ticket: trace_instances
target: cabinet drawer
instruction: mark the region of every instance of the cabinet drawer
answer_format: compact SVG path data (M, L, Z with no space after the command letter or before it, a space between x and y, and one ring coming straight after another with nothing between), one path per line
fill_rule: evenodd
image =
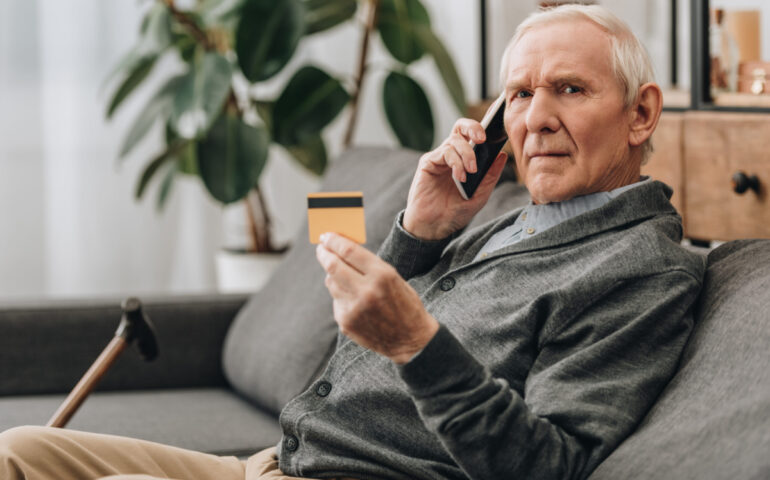
M684 141L685 197L685 229L689 237L719 240L730 240L744 238L770 238L770 203L767 198L770 181L770 118L765 115L704 112L687 112L685 116ZM744 172L747 176L756 175L759 180L759 192L749 190L742 194L734 193L732 177L736 172Z

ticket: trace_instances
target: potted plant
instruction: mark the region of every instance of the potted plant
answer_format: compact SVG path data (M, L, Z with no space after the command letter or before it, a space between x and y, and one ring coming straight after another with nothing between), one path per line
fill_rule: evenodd
M357 117L359 93L366 74L369 36L376 31L395 61L382 86L382 97L387 120L402 145L427 151L435 140L431 107L421 86L408 74L408 66L427 54L432 56L456 106L463 114L466 108L463 88L450 56L431 28L428 13L418 0L201 0L178 6L174 0L158 0L149 7L143 19L137 43L119 63L106 81L116 84L105 115L110 119L122 104L142 86L161 57L174 56L182 66L182 72L170 76L154 94L129 129L118 154L124 159L158 122L165 128L165 144L160 152L147 162L134 190L137 199L143 197L151 180L160 178L156 205L162 209L174 180L181 175L197 175L213 198L225 205L247 199L251 239L248 251L275 252L287 248L273 244L270 215L258 186L272 143L286 150L301 166L320 176L327 164L327 152L321 131L350 104L350 115L343 145L350 145ZM260 98L253 87L274 78L288 64L303 39L354 19L358 11L364 19L357 72L350 87L314 64L298 66L276 98Z

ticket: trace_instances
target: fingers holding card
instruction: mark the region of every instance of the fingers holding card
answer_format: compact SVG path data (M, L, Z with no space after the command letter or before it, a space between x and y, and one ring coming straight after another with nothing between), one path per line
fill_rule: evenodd
M321 192L308 195L308 216L309 238L311 243L316 244L320 243L320 235L327 232L337 233L361 244L366 243L366 234L362 192Z

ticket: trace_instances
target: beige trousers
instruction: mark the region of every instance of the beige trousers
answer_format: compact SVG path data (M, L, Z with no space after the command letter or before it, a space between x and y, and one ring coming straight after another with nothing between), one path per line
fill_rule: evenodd
M0 480L86 480L106 478L113 480L140 480L163 479L186 480L288 480L299 478L285 475L279 470L274 448L263 450L244 460L231 456L217 456L137 439L48 427L27 426L12 428L0 434Z

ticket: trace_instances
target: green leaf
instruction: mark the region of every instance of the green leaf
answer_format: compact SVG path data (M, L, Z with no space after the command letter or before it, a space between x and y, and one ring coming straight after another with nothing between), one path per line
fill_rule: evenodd
M303 145L288 146L287 149L298 163L312 173L318 176L322 175L326 168L327 164L327 153L324 141L320 135L309 138Z
M109 120L121 103L134 91L137 86L141 84L151 71L158 57L157 55L153 55L144 58L135 64L134 68L123 81L116 91L109 105L106 116Z
M125 55L121 59L105 78L104 85L110 84L119 74L128 75L137 69L139 64L143 63L149 57L158 57L172 44L171 17L167 8L161 4L155 4L148 12L143 20L138 43Z
M318 68L310 66L305 66L296 72L276 101L273 112L273 123L274 139L279 143L286 146L303 144L317 134L335 118L349 101L350 97L339 81Z
M258 114L264 123L268 131L274 138L273 123L273 113L275 102L255 100L252 102L256 109Z
M200 175L207 189L215 199L225 204L232 203L241 199L256 185L267 159L269 136L264 128L247 125L237 116L226 113L218 118L205 138L198 144L197 153Z
M173 128L170 122L167 122L165 126L165 137L166 145L170 145L174 143L181 137L178 134Z
M198 175L197 156L197 144L195 141L185 140L182 147L174 155L179 172L183 174ZM170 122L166 123L166 145L172 145L177 144L181 138L173 128Z
M170 194L172 185L178 171L177 164L172 163L166 172L159 188L156 203L156 207L157 211L161 211L164 207Z
M419 25L430 26L429 16L423 5L417 0L381 0L378 12L378 29L384 45L394 58L405 64L409 64L421 58L425 52L425 48L416 36L415 27Z
M189 141L176 156L178 169L180 173L191 175L199 175L197 156L197 143L194 141Z
M433 58L448 90L450 95L461 115L466 115L467 107L465 94L462 82L456 69L451 57L443 44L430 28L425 26L418 26L415 30L417 37L422 45L430 54Z
M112 83L118 76L125 75L129 72L135 69L137 64L141 62L143 55L139 54L136 47L135 47L124 54L121 58L110 71L110 72L105 78L100 88L104 89L108 85Z
M232 68L229 61L218 53L209 52L204 55L201 61L195 63L190 71L185 76L174 96L171 118L171 124L174 129L181 137L190 139L195 138L205 133L219 114L230 91L230 84L232 73Z
M268 79L280 71L290 60L304 31L304 12L300 0L246 0L243 6L241 19L236 30L235 41L235 48L240 68L248 80L256 82Z
M174 95L184 76L177 76L168 80L148 102L143 110L134 122L125 138L120 150L119 156L123 157L131 151L141 140L148 132L159 118L167 117L171 111Z
M348 20L354 16L357 9L358 4L357 0L303 0L305 11L306 35L308 35L330 29Z
M135 197L137 200L142 198L147 186L154 175L163 164L173 159L176 152L180 150L183 146L182 142L179 140L176 144L168 146L166 150L151 160L145 167L137 183L135 193Z
M203 49L192 36L185 34L177 36L177 37L174 43L174 47L183 61L186 63L192 63L197 49L199 48Z
M402 145L420 151L427 151L432 147L434 136L434 124L430 106L427 98L423 90L418 83L406 75L398 72L391 72L384 81L383 98L386 116L391 127Z
M172 21L171 15L167 7L160 3L156 3L148 13L148 21L140 39L138 50L140 54L146 54L159 53L172 44L172 32L171 34Z

